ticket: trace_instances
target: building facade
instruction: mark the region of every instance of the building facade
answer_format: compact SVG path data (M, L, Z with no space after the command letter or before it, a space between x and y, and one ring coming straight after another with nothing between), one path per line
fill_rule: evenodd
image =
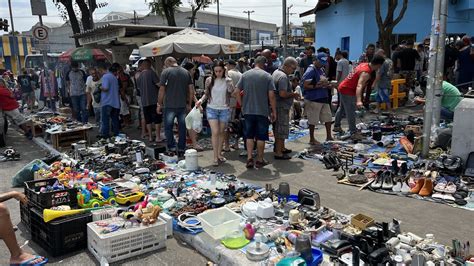
M248 44L249 24L248 19L241 17L232 16L220 14L219 19L219 26L217 22L218 18L216 13L201 10L197 13L194 27L207 29L207 33L214 35ZM277 45L276 34L277 27L276 24L261 22L253 20L250 20L251 36L251 44L262 44L262 42L266 45ZM191 13L191 9L182 7L178 9L175 15L175 20L178 27L185 27L189 26ZM140 17L139 24L146 25L167 25L166 18L158 15L150 14L143 17ZM114 23L120 23L127 24L131 23L131 19L126 19L124 20L114 21Z
M378 27L376 21L374 0L360 0L356 1L342 0L333 1L325 0L320 0L315 9L306 12L301 15L314 15L317 23L317 27L315 31L315 47L325 46L334 51L338 48L349 51L349 56L351 60L357 59L364 50L365 46L369 43L375 43L378 39ZM407 9L403 18L393 31L393 42L396 43L405 39L412 39L417 42L421 42L430 35L433 9L433 0L409 0ZM447 31L448 36L451 35L462 36L466 34L472 36L474 33L474 0L458 0L456 1L449 1L448 8ZM387 1L381 1L382 19L385 17L387 8ZM400 11L402 5L401 0L395 13L397 15Z
M0 37L0 70L4 71L7 70L11 70L16 75L24 65L24 60L26 55L31 54L34 47L34 42L31 37L19 35L15 36L11 35L4 35Z

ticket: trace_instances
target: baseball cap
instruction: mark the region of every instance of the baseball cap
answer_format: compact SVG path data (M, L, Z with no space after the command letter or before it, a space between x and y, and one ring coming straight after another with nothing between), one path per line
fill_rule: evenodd
M238 64L233 60L231 59L230 58L227 62L228 65L234 65L234 66Z
M318 52L316 59L317 57L317 59L322 65L326 66L328 63L328 55L326 53L322 52L320 52L319 54Z

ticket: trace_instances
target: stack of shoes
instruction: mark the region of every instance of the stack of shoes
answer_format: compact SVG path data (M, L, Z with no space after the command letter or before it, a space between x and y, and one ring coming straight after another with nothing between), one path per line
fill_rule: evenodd
M456 197L454 197L454 193L455 194L457 189L456 185L452 182L448 182L445 178L441 178L437 183L434 189L437 192L431 197L444 200L448 202L453 203L456 201Z
M468 188L464 183L460 182L457 187L456 191L455 192L452 196L453 196L455 200L454 203L461 206L466 206L470 208L474 208L474 192L470 192Z

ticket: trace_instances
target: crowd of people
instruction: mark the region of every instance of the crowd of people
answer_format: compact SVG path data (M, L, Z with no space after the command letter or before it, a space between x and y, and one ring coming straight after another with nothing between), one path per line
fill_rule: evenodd
M369 44L356 62L350 62L348 52L337 49L333 58L328 48L316 49L310 45L298 58L290 57L284 58L267 49L258 53L255 58L223 61L216 60L207 66L185 60L181 62L172 57L165 58L162 71L158 74L151 59L139 60L137 70L129 71L117 63L112 64L102 63L88 69L80 68L79 62L71 62L68 71L63 74L64 83L58 79L53 67L38 72L26 69L15 79L7 72L0 83L0 96L4 99L0 108L29 134L22 113L35 111L35 103L41 99L46 109L56 114L57 106L64 106L64 95L67 95L74 119L87 125L93 114L101 139L114 136L131 124L131 103L139 105L139 124L142 138L151 142L166 143L168 150L183 156L189 136L192 148L203 151L197 141L197 133L193 130L186 130L185 117L194 106L205 113L210 128L213 151L214 165L217 166L227 161L223 154L233 148L238 150L238 139L230 146L229 124L239 124L242 129L239 137L244 137L245 151L241 154L247 156L247 167L264 167L268 162L262 157L271 123L275 140L273 157L277 160L289 160L291 151L285 147L285 141L289 136L290 120L306 118L309 126L310 144L320 144L314 134L319 123L324 126L327 141L333 140L332 132L343 133L341 123L344 116L348 122L346 138L361 139L356 127L356 110L370 107L372 90L376 91L377 114L383 105L390 110L391 80L398 77L406 79L406 90L413 90L421 83L428 64L427 46L423 43L415 47L412 39L392 46L391 58L376 44ZM469 37L457 42L456 64L457 81L471 86L467 79L474 77L472 60L473 52ZM455 105L461 100L443 97L443 118L452 119ZM456 87L446 81L442 87L451 94L460 95ZM195 81L202 77L201 94ZM177 121L178 141L174 137L175 120ZM451 58L447 56L446 64L448 72ZM421 96L415 102L423 103ZM253 158L254 147L258 153ZM15 105L16 100L21 101L20 105ZM208 67L210 74L205 74ZM37 96L38 87L41 95ZM450 75L446 72L447 81Z
M326 133L325 141L333 140L332 132L343 133L342 118L347 119L348 129L344 137L359 141L362 137L356 126L356 110L369 108L372 90L376 90L377 113L383 105L390 110L391 80L397 77L406 79L406 91L413 90L423 82L424 73L428 67L428 51L426 43L415 46L411 39L392 46L391 58L378 45L369 44L356 62L351 62L347 51L336 50L334 58L326 47L316 49L310 45L298 58L291 57L283 58L268 49L259 52L254 59L241 58L237 60L215 61L210 65L210 75L206 75L204 66L185 60L179 64L177 59L169 57L164 60L163 69L159 75L153 67L154 63L151 59L140 60L136 71L128 72L118 63L109 64L104 62L85 70L76 62L71 62L68 70L59 76L52 65L42 70L22 69L16 80L11 72L5 72L0 80L0 114L9 118L22 129L27 137L32 137L25 115L39 111L35 104L42 102L45 109L56 114L57 108L69 102L74 120L89 125L90 114L94 115L100 138L116 136L131 123L131 104L136 103L139 107L139 122L142 138L154 143L166 143L168 151L183 157L189 136L192 148L202 151L197 141L197 132L186 129L185 118L193 107L205 113L210 127L213 152L213 165L217 167L228 160L223 155L232 148L239 150L239 138L243 138L245 149L242 155L247 157L246 168L261 168L270 163L264 159L265 142L269 140L269 127L272 127L275 140L273 154L275 160L290 160L292 151L285 147L285 140L289 138L291 120L307 118L311 145L321 144L314 135L318 124L323 125ZM441 118L451 119L463 93L474 83L474 51L471 38L464 37L452 46L446 46L445 79L442 84ZM40 264L46 261L45 257L31 255L25 252L18 246L7 208L1 202L14 198L25 203L27 198L21 193L11 192L0 195L0 219L6 226L0 227L0 236L10 250L12 263ZM203 93L197 93L196 80L204 76ZM230 146L231 132L236 133L236 142ZM426 101L419 96L415 102L422 104ZM174 131L177 123L178 141L176 142Z

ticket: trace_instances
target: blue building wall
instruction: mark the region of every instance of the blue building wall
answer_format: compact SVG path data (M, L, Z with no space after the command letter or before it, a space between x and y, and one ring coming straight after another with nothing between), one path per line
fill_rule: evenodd
M350 37L350 59L355 60L363 51L366 44L376 42L378 38L378 29L375 17L375 9L374 0L363 0L355 1L343 0L340 4L332 5L328 8L317 13L316 20L316 48L322 46L330 48L332 51L341 46L341 38L348 36ZM394 29L394 34L416 34L416 41L421 42L425 37L429 37L431 29L431 22L433 7L433 0L409 0L408 8L403 19ZM470 35L474 35L474 0L459 0L457 5L448 4L448 13L447 34L459 34L464 33ZM382 11L387 11L387 1L381 1L381 7ZM395 14L399 14L402 4L400 0L399 6ZM382 12L382 19L385 18L386 13Z
M315 45L316 49L322 46L329 48L332 52L341 46L341 38L346 37L350 37L349 53L351 58L352 58L353 53L355 57L355 50L363 45L365 14L365 5L364 1L351 1L350 4L346 4L342 3L337 5L333 5L328 8L318 12L316 15L316 32Z

